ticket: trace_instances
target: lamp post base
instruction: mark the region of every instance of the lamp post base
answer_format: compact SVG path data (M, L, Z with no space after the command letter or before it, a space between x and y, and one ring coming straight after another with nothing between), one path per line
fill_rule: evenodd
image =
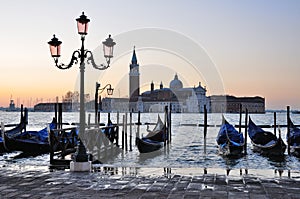
M73 172L90 172L92 167L92 163L91 161L83 162L77 162L71 161L70 164L70 171Z

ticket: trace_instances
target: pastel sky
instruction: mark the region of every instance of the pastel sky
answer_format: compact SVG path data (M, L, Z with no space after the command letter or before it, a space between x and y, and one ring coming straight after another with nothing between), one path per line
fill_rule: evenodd
M110 33L117 43L115 59L112 64L111 68L106 71L87 72L87 80L91 73L96 74L96 78L103 85L110 83L115 87L114 97L128 97L128 86L123 87L128 81L128 72L133 46L136 46L137 54L141 70L141 83L144 90L149 89L150 82L154 81L158 85L161 81L166 88L177 72L186 87L192 87L200 82L207 87L209 95L224 93L237 96L261 96L266 98L266 109L284 109L288 104L293 109L300 109L300 1L296 0L245 0L241 1L229 0L211 0L207 1L195 0L154 0L150 1L130 0L125 1L121 0L102 1L98 0L74 0L70 1L48 0L29 0L25 1L17 0L3 1L0 8L1 26L0 48L1 58L0 67L1 71L0 86L0 106L7 107L11 96L17 105L22 103L26 106L32 106L37 102L54 101L57 95L60 99L68 91L74 91L78 78L79 66L75 65L71 69L62 71L55 67L49 51L48 42L54 33L62 42L62 56L60 60L65 63L69 62L72 52L80 47L80 38L77 33L75 19L79 17L83 11L91 19L89 33L86 38L85 46L99 55L98 63L102 62L102 52L97 50L102 42ZM204 69L211 66L216 74L215 81L223 87L219 90L214 88L214 78ZM162 31L162 37L148 35L153 29ZM205 61L200 62L194 61L200 50ZM96 82L86 81L86 87L94 88ZM166 42L167 35L174 39ZM193 66L198 67L196 76ZM94 70L88 64L87 70ZM157 44L151 46L145 42Z

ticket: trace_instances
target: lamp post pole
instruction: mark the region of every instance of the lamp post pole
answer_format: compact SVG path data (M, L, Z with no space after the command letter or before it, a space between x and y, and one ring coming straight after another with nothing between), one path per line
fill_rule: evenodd
M95 98L95 124L98 124L98 90L100 86L100 85L97 81L96 83Z
M104 53L104 57L106 58L107 65L102 64L99 66L95 63L92 52L84 48L85 35L87 35L88 27L90 20L84 14L82 11L82 15L76 19L77 23L78 32L81 36L81 46L80 50L73 51L72 57L70 63L66 65L62 63L58 65L58 60L60 56L61 52L61 42L55 36L48 43L50 47L50 51L55 63L56 67L62 70L72 68L73 64L77 64L79 58L80 64L80 68L79 66L80 72L80 116L79 114L80 120L79 135L83 136L85 131L85 104L84 83L85 61L87 57L87 63L92 65L95 69L102 70L107 69L110 65L110 60L113 56L113 48L116 43L113 40L110 35L106 40L102 42L103 46ZM82 143L80 142L79 148L83 146L84 147ZM78 162L84 161L79 158Z
M79 132L83 137L83 134L85 130L85 103L84 82L84 78L85 66L84 59L85 59L83 55L84 55L84 41L85 39L83 35L81 38L82 43L80 51L81 56L80 57L80 68L79 66L80 72L80 127Z

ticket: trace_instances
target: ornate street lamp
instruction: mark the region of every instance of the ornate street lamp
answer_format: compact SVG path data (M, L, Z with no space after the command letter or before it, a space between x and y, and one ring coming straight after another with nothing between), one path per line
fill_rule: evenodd
M112 84L108 84L106 85L102 88L99 87L101 86L100 83L96 82L96 86L95 99L95 124L97 124L98 120L98 95L102 93L105 89L106 87L107 89L107 94L109 95L113 95L113 90L114 90L111 85ZM99 93L97 92L100 91Z
M108 84L106 85L102 88L99 87L101 86L100 83L96 82L96 91L98 95L98 89L100 91L99 94L101 94L106 88L107 90L107 94L109 95L113 95L113 92L114 90L111 85L112 84Z
M86 18L88 17L84 15L84 12L82 12L82 15L78 18L76 20L77 22L78 34L83 35L87 35L88 28L88 24L90 21L90 19Z
M80 119L80 125L79 134L83 134L85 130L85 118L84 95L84 80L85 62L85 58L88 64L92 64L94 68L99 70L103 70L107 69L110 65L110 60L113 56L113 48L116 44L111 37L111 35L104 41L101 43L103 44L104 56L106 59L107 65L104 64L98 65L95 63L92 52L84 48L85 35L87 35L88 31L88 27L90 20L84 14L82 11L82 15L76 19L77 23L78 33L81 37L82 44L80 50L75 50L72 55L71 62L67 65L62 63L58 65L58 60L60 56L61 52L61 46L62 42L57 39L54 34L52 39L48 43L50 47L50 51L51 55L54 59L55 65L60 69L67 69L72 68L73 64L77 64L79 60L80 62Z
M62 42L58 40L55 36L54 34L53 37L48 43L50 47L50 51L53 58L54 58L55 62L58 62L55 60L58 60L59 56L60 58L61 48L61 44Z

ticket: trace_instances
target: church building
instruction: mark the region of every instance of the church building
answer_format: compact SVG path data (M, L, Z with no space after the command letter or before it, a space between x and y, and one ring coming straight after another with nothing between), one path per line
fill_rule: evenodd
M153 82L151 82L149 91L144 92L140 94L140 77L139 66L135 49L134 47L131 62L129 65L129 99L127 100L122 99L121 102L112 98L107 98L103 99L104 110L106 106L108 108L111 109L106 111L117 111L117 110L113 110L115 106L119 108L122 107L122 110L118 111L124 111L127 102L127 111L142 112L163 112L165 106L171 106L172 112L203 112L204 108L204 105L209 106L209 104L206 95L206 89L202 87L200 83L197 87L184 88L182 83L177 74L175 74L174 79L169 83L169 88L165 88L161 81L159 88L153 88L155 87ZM117 101L123 105L112 105L112 103Z
M169 83L169 88L166 88L165 89L161 81L159 88L155 89L153 81L150 86L150 91L143 92L138 100L143 102L143 112L163 112L165 106L171 106L172 112L185 112L189 113L198 112L204 112L204 105L209 106L209 104L206 95L206 89L201 86L201 82L197 87L192 87L184 88L182 83L177 74L175 74L174 79Z

